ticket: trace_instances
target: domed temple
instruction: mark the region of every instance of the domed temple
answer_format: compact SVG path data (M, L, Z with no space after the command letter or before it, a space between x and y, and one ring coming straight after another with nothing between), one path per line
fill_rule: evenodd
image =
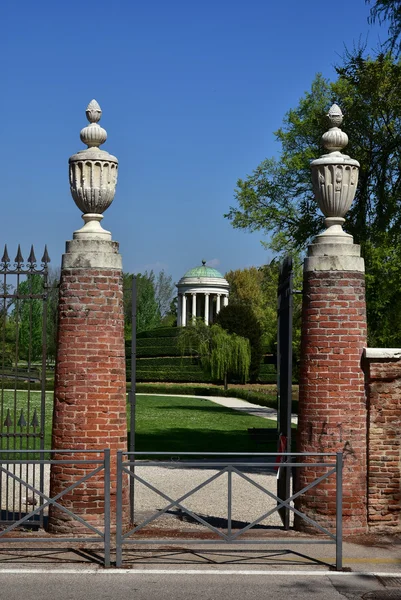
M176 285L178 290L177 326L185 326L196 318L202 318L208 326L214 321L222 306L228 305L229 287L229 283L220 272L213 268L206 266L206 261L202 260L202 265L191 269L185 273Z

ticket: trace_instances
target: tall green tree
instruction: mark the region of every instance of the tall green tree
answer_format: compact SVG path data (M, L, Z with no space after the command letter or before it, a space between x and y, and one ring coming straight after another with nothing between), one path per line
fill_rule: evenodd
M388 32L389 36L383 46L384 50L388 50L399 56L401 52L401 0L365 0L367 4L371 4L370 17L372 22L377 21L381 23L388 21Z
M0 362L0 369L11 366L15 358L15 340L16 336L15 329L15 324L12 315L10 315L10 310L14 303L13 299L7 297L8 295L13 293L13 286L2 282L0 285L1 292L4 296L0 304L0 345L1 349Z
M211 375L213 379L224 381L224 386L226 390L228 375L241 379L244 383L248 380L251 357L251 352L249 340L235 334L230 334L216 323L208 327L202 319L198 319L189 326L181 328L178 339L178 343L183 355L190 353L197 355L204 371Z
M250 344L251 356L249 371L250 382L255 382L258 376L263 353L262 338L263 331L259 320L249 304L230 302L227 306L222 307L216 318L216 323L230 334L234 334L242 337L248 340Z
M155 296L159 311L162 318L166 316L170 311L174 293L175 287L172 280L172 276L165 273L163 268L157 275L154 280Z
M30 361L39 361L42 357L43 341L42 337L43 329L43 299L33 297L45 294L43 277L38 274L28 274L26 280L19 284L17 290L18 297L15 301L12 318L16 326L18 333L19 359Z
M58 268L50 268L48 276L47 301L47 359L51 362L56 361L57 347L58 312L59 295L60 269Z
M346 57L343 65L337 68L338 79L332 83L317 75L309 91L301 99L298 106L287 113L283 126L275 134L281 145L280 159L266 159L246 179L238 181L235 196L237 203L226 216L235 227L266 233L270 236L269 247L279 253L287 251L302 252L323 227L323 220L312 192L310 166L310 161L321 154L320 139L327 126L322 118L334 100L340 105L345 115L345 128L350 141L347 152L361 163L358 187L353 205L346 217L345 229L354 236L355 242L361 244L367 272L367 302L370 345L377 344L393 345L401 342L401 322L394 323L387 308L401 303L401 285L387 286L384 281L401 282L401 263L396 257L401 256L401 95L399 91L401 76L401 64L389 54L381 54L374 58L365 58L361 50ZM377 286L382 288L378 299Z
M229 271L225 276L230 285L230 305L244 304L249 307L261 326L262 332L263 344L268 347L268 352L273 352L277 333L277 291L279 267L279 263L274 260L269 264L258 268L254 267Z
M161 323L161 316L155 293L155 277L153 271L148 272L146 270L144 274L140 273L136 275L136 323L137 333L158 327ZM130 338L132 330L132 284L133 274L123 273L123 297L124 305L125 333L126 337Z

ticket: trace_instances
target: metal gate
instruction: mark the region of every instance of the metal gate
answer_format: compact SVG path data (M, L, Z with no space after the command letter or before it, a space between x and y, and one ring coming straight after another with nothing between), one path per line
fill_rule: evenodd
M19 245L14 261L10 259L6 245L0 263L0 275L1 281L0 302L0 458L4 461L9 455L6 451L15 451L13 458L21 460L25 458L44 459L46 410L45 401L47 328L48 272L48 265L50 261L46 246L39 265L32 245L28 258L25 262ZM43 494L44 488L44 464L7 464L0 471L0 522L8 523L17 521L24 514L29 514L34 506L40 506L43 501L41 496L17 481L22 480L28 482L31 487ZM39 510L26 523L43 525L43 513ZM37 451L34 456L26 450Z
M292 493L284 500L272 491L269 479L274 478L279 454L275 453L212 453L126 452L118 451L117 457L116 554L116 566L121 568L123 561L123 550L129 545L161 545L169 547L177 544L184 547L190 544L279 544L285 547L289 544L335 544L335 565L337 570L342 570L342 453L297 453L285 454L281 469L312 469L315 478L302 489ZM318 522L316 513L307 514L297 509L297 499L330 477L336 489L336 514L326 522ZM322 534L318 537L279 538L268 533L270 529L281 530L277 523L271 523L271 518L282 506ZM133 501L131 527L127 532L123 528L123 488L127 483L127 477L131 480ZM193 525L191 531L179 529L179 521ZM257 506L253 506L252 495L254 491L259 497ZM242 516L238 520L238 509ZM165 523L168 518L172 525Z
M278 291L277 318L278 327L277 334L277 372L278 378L277 382L278 406L277 424L279 439L279 452L291 452L291 419L292 397L292 337L293 315L293 271L292 258L287 256L280 267ZM290 497L291 471L287 468L280 468L277 480L277 495L281 500L286 500ZM284 505L278 510L285 528L289 529L289 520L290 516L288 508Z

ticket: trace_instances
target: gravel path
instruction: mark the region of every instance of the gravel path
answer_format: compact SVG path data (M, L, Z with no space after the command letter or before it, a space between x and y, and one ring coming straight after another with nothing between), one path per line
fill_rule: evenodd
M276 472L262 468L238 468L243 472L244 477L236 473L232 473L232 511L231 516L234 529L243 527L276 506L276 501L262 490L276 494ZM194 468L186 469L140 466L135 469L135 474L142 478L172 499L176 500L218 474L219 470L211 468ZM228 513L228 474L224 473L219 475L212 481L181 502L186 509L207 520L214 527L226 529ZM135 489L135 507L137 523L162 510L169 502L137 481ZM185 529L204 530L205 526L200 524L176 507L172 507L168 512L154 522L160 528L172 528L177 521L185 522ZM276 511L269 518L261 521L259 527L264 528L281 525L281 519ZM255 487L252 482L256 483L260 488Z

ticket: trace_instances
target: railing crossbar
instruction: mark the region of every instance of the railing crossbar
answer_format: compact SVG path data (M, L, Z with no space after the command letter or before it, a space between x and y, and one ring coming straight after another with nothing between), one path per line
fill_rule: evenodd
M227 539L227 535L224 534L197 515L181 504L181 502L226 473L228 469L225 469L209 478L176 500L173 499L133 472L123 469L123 471L129 474L133 479L138 481L169 502L171 503L147 519L146 519L130 531L123 535L123 540L157 519L164 514L174 506L179 508L193 518L201 523L224 539Z
M67 508L59 504L58 500L67 493L71 491L96 474L104 469L104 465L100 465L100 466L66 488L57 494L54 498L50 498L45 494L14 474L0 466L0 472L10 475L15 482L19 483L45 500L45 502L19 520L13 523L3 531L0 531L0 538L21 525L37 514L41 513L44 509L51 505L56 506L64 512L97 534L103 539L104 535L102 532L74 513ZM64 464L64 460L59 462ZM90 460L87 464L92 464Z

